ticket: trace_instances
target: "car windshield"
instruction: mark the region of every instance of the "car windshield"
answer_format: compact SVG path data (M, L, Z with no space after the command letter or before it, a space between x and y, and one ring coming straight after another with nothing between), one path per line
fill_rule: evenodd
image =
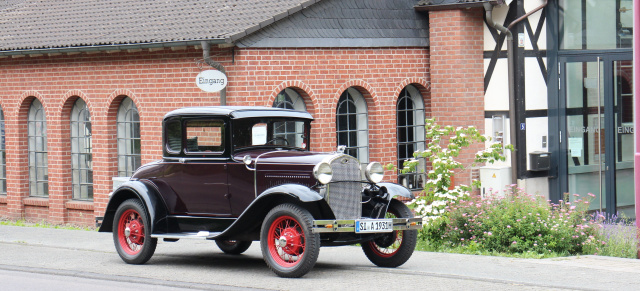
M235 120L233 124L233 142L235 150L243 150L260 147L291 148L308 149L308 139L309 121L303 119L249 118Z

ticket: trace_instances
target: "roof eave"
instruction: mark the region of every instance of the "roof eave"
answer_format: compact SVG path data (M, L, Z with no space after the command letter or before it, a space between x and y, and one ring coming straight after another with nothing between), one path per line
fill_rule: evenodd
M22 49L14 50L0 50L0 56L28 55L33 54L46 54L84 52L109 51L141 49L162 48L188 46L192 46L201 45L201 41L206 41L212 44L226 44L230 42L229 39L202 39L198 40L179 41L167 42L160 42L140 43L124 44L102 45L78 46L69 47L49 48Z
M452 10L469 8L482 7L484 3L488 2L493 5L500 5L504 4L504 0L489 0L491 1L473 2L451 3L436 5L422 5L414 6L415 11L431 11L448 10Z

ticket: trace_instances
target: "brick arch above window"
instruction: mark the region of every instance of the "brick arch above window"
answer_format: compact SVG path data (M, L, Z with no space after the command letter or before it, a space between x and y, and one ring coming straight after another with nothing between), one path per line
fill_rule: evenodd
M380 103L378 95L374 89L370 84L363 80L350 80L341 85L334 96L334 105L338 102L343 92L350 88L357 90L363 97L367 105L369 112L374 112L378 110Z
M284 81L273 90L263 106L272 107L277 97L283 90L288 89L294 90L304 101L305 105L306 111L313 115L316 113L316 105L317 103L316 96L313 91L308 85L301 81Z
M94 112L95 111L91 100L83 91L79 90L70 90L63 95L63 102L60 106L63 108L61 112L63 120L68 119L70 115L70 111L74 105L77 99L82 99L85 103L90 112Z

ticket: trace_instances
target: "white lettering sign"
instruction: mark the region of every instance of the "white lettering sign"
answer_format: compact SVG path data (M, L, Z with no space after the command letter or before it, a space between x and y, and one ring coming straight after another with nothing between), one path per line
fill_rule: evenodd
M226 87L227 83L227 76L220 71L216 70L207 70L199 73L196 78L196 85L202 90L206 92L216 92L220 91Z

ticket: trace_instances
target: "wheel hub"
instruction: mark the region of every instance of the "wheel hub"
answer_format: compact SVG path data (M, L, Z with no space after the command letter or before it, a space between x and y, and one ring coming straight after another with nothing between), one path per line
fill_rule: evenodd
M285 253L292 255L296 255L300 254L301 236L299 232L293 228L286 228L282 233L280 238L278 240L277 244L282 248Z
M397 235L395 231L394 232L382 236L377 238L374 240L376 244L377 245L382 248L386 248L391 246L396 240L397 239Z
M132 243L138 244L142 244L143 237L143 227L141 223L137 220L132 220L129 224L125 229L125 237L129 238Z

